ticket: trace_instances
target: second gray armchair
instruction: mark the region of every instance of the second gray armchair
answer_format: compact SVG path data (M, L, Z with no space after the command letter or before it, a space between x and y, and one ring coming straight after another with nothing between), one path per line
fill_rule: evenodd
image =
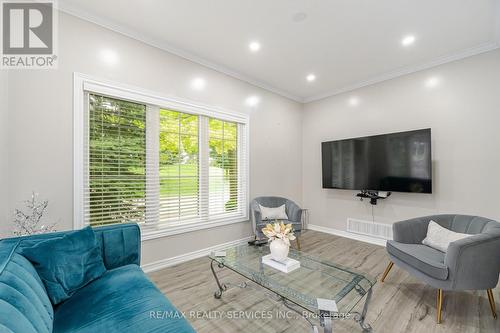
M303 210L294 202L292 200L281 197L271 196L264 196L260 197L253 199L250 205L250 211L254 233L257 239L262 239L265 237L261 230L268 223L275 222L273 221L261 220L260 205L266 207L275 208L284 205L288 219L283 223L292 223L297 239L297 248L300 249L299 235L303 228L302 214Z
M443 302L443 291L466 290L486 290L493 315L496 319L496 308L492 290L498 284L500 269L500 223L492 220L476 216L456 215L435 215L398 222L393 225L393 233L394 239L387 242L387 250L390 262L382 277L382 283L394 264L437 289L437 323L441 323L441 310ZM431 220L450 230L461 233L471 234L471 236L452 242L445 253L422 244L422 240L426 237L428 225Z

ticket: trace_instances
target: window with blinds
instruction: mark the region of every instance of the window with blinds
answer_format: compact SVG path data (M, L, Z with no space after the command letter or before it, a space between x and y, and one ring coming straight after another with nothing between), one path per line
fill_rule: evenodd
M90 224L97 225L116 223L127 221L144 222L145 212L146 166L146 154L145 133L146 125L145 114L146 106L138 104L90 94L88 110L89 114L88 121L88 144L85 148L88 157L86 168L88 175L88 183L84 190L84 208L85 218Z
M159 122L160 126L159 135L159 152L160 210L159 215L160 221L173 221L199 217L199 169L198 156L199 152L198 137L198 116L179 112L161 109L159 112Z
M206 223L247 216L246 149L246 139L245 124L200 114L182 112L144 103L136 103L87 93L88 99L85 148L84 153L84 223L94 225L101 225L126 222L134 222L168 227L192 223Z
M236 211L238 207L238 155L237 124L212 118L208 121L209 127L209 135L208 139L209 145L209 214L214 216Z

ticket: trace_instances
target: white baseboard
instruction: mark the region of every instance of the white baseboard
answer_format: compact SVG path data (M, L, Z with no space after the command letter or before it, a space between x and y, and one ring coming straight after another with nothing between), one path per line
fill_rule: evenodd
M336 229L312 224L308 224L307 228L311 230L322 232L339 236L352 239L385 247L386 243L386 240L374 237L367 236Z
M153 272L171 266L191 260L203 257L209 255L211 252L220 250L229 247L247 243L254 236L250 236L245 238L240 239L220 244L173 257L167 258L140 266L147 273ZM365 242L381 246L385 246L386 241L385 240L363 235L356 234L332 228L330 228L312 224L308 224L307 229L326 233Z
M191 260L203 257L209 255L211 252L220 250L229 247L247 243L253 236L248 237L244 238L220 244L206 248L198 250L184 254L178 256L167 258L147 264L141 265L141 267L145 273L149 273L168 267Z

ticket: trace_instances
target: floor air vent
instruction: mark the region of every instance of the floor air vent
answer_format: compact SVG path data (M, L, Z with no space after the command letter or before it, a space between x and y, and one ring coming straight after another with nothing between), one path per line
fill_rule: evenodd
M374 237L383 239L387 240L392 239L392 224L385 224L368 221L356 219L348 218L347 221L347 231L353 233Z

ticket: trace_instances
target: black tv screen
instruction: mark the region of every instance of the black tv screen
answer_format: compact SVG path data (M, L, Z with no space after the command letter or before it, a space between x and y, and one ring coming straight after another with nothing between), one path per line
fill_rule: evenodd
M363 137L327 142L322 142L322 166L323 188L404 192L427 193L432 193L431 128L411 131Z

